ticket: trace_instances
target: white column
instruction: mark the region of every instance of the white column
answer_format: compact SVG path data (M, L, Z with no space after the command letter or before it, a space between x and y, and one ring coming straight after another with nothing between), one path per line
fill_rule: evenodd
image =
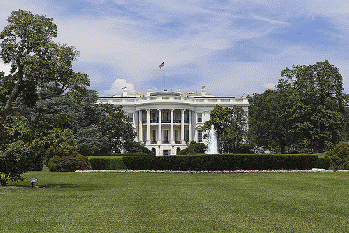
M175 144L174 139L174 128L173 121L174 123L173 119L174 121L173 117L174 109L171 109L171 123L170 136L171 134L170 138L170 142L173 146Z
M147 111L147 133L146 144L149 145L150 145L150 109L145 110Z
M182 109L181 110L181 143L183 144L185 143L184 138L184 111L186 110Z
M161 109L158 109L159 118L159 122L158 135L158 144L161 144L162 139L161 128Z
M192 117L192 113L191 115L192 111L189 110L189 144L192 140L192 118L191 120Z
M137 141L142 142L143 140L143 132L142 123L143 125L142 120L142 110L139 110L138 113L139 125L138 130L139 128L138 137L139 140Z
M194 130L195 134L194 132L194 141L197 142L198 142L198 130L196 127Z

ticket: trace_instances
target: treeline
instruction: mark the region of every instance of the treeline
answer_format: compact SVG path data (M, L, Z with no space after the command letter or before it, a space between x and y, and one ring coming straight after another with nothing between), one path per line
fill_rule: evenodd
M111 105L100 105L96 104L98 96L96 91L87 90L90 82L87 74L73 71L72 64L77 58L79 53L74 47L58 43L53 40L57 35L57 25L53 23L53 19L40 15L35 15L28 11L18 10L11 13L7 20L8 24L0 34L0 57L5 64L11 65L10 74L6 75L0 71L0 183L5 186L8 180L21 180L24 172L31 170L41 170L45 159L47 165L57 168L58 164L64 165L67 161L72 161L79 166L86 161L85 155L116 153L120 152L143 153L148 150L133 140L135 136L131 124L121 108Z
M323 62L318 62L313 65L305 65L293 66L291 69L287 68L281 71L281 78L278 83L275 90L268 90L261 94L255 94L249 98L250 105L249 112L249 140L253 145L260 146L283 153L287 150L297 150L309 153L317 153L327 151L331 149L341 141L348 141L348 106L347 108L348 95L343 92L343 79L337 68L326 60Z
M79 167L88 166L87 160L82 156L118 153L151 154L149 150L134 141L135 135L130 122L121 107L108 104L96 104L98 97L97 92L89 89L89 79L87 74L73 71L72 65L80 53L73 47L53 41L57 36L57 25L53 23L53 19L40 15L35 15L28 11L19 10L12 12L8 19L8 24L0 34L0 57L5 64L11 65L10 75L0 71L0 181L3 186L9 180L20 180L24 172L31 170L41 170L44 161L55 170L69 162ZM347 95L343 93L342 77L338 69L326 60L312 65L294 66L281 71L281 78L275 90L268 90L261 94L255 94L249 97L249 112L239 107L225 108L218 105L211 112L211 119L204 124L202 130L209 130L213 124L217 132L219 153L248 153L258 148L268 149L274 152L283 153L287 150L299 150L303 152L321 152L333 148L338 142L347 140L349 128L348 121ZM205 149L205 145L192 143L182 154L201 153Z
M337 68L326 60L312 65L305 65L293 66L291 69L287 67L281 71L281 78L276 86L276 90L267 90L263 93L250 95L248 112L239 107L231 108L216 106L210 115L211 119L205 123L203 129L208 131L213 124L217 133L219 153L237 153L262 152L266 150L276 153L285 153L291 151L299 153L318 153L330 150L341 141L348 141L349 129L349 120L348 95L343 92L343 79Z

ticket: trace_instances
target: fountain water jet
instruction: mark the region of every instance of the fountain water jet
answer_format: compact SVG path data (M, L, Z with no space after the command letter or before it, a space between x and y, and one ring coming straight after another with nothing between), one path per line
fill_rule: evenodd
M218 154L217 140L216 133L216 132L214 128L213 123L209 132L208 147L208 151L207 149L206 154Z

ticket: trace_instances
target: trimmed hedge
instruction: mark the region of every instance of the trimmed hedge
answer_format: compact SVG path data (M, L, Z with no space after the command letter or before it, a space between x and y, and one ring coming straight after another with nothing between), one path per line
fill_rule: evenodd
M313 155L279 155L233 154L224 154L222 155L185 156L173 156L151 157L130 157L126 156L122 158L123 162L128 169L137 170L213 170L266 170L271 169L275 170L280 169L297 169L302 170L316 167L318 160L317 156Z
M129 153L125 154L119 153L108 153L104 154L97 154L92 156L120 156L118 157L123 156L154 156L153 154L139 153Z
M327 158L318 158L317 163L318 164L314 167L318 168L329 169L331 164L331 160Z
M112 158L89 158L89 161L93 170L116 170L127 169L122 160L122 157L116 157Z
M319 158L315 155L266 155L247 154L212 155L200 154L192 156L164 156L158 157L138 156L108 157L102 158L90 157L89 160L93 170L117 170L121 169L142 170L234 170L241 169L245 170L292 169L296 169L321 168L328 169L330 165L330 160L323 158Z

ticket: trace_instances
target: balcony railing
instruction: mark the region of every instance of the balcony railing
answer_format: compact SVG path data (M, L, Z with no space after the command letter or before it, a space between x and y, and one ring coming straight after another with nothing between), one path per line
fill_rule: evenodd
M151 141L151 144L157 144L157 141Z
M161 123L171 123L171 120L169 119L163 119L162 118ZM150 123L159 123L159 119L150 119ZM181 123L181 120L179 119L175 119L174 118L173 123ZM144 124L148 122L147 121L146 119L142 119L142 123ZM184 119L184 123L189 123L189 119L187 118L188 119Z
M151 120L150 118L150 123L159 123L159 119L157 118L152 118Z
M162 141L163 144L169 144L169 141Z

